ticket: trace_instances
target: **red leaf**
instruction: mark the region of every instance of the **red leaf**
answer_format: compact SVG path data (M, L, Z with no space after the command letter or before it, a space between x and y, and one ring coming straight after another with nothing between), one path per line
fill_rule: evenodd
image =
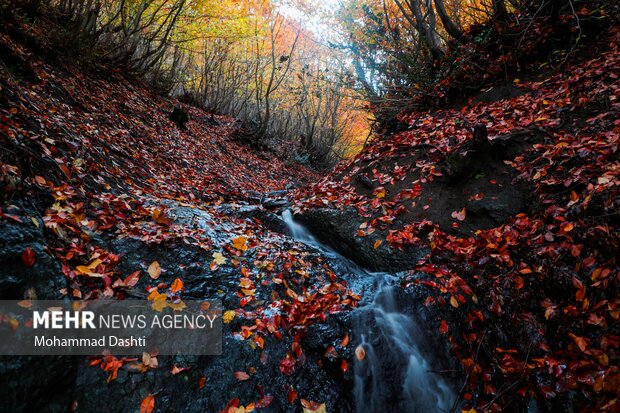
M440 325L439 330L441 334L445 334L448 332L449 328L449 327L445 320L442 320Z
M295 369L295 360L291 357L290 353L286 355L285 359L281 360L279 368L281 372L285 375L289 375L293 373Z
M125 280L124 283L127 287L132 287L136 285L139 280L140 276L140 271L138 270L129 275Z
M36 255L34 251L29 247L22 252L21 257L22 262L27 268L31 268L34 264L36 260Z
M578 278L574 277L573 276L572 282L573 286L578 289L578 290L575 295L577 301L583 301L585 297L586 292L586 288L584 284Z
M343 373L346 373L348 369L348 365L347 361L343 359L341 362L341 366L340 366Z
M293 404L297 397L297 391L291 388L288 389L287 399L289 403L289 404Z

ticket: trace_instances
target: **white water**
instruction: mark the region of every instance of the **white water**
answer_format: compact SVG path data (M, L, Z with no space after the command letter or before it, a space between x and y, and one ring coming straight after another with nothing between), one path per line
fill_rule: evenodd
M384 412L395 408L399 411L417 413L446 412L450 410L455 397L454 393L441 377L429 371L431 367L422 353L417 343L424 340L421 329L411 317L399 311L397 296L399 288L394 286L398 284L399 277L393 274L369 272L353 264L330 248L321 244L300 224L294 221L292 213L287 209L281 216L290 230L294 238L320 250L334 259L341 261L363 285L370 278L374 284L372 301L363 297L361 307L353 312L353 338L358 340L355 344L363 345L366 355L362 361L355 360L355 381L354 394L357 412Z

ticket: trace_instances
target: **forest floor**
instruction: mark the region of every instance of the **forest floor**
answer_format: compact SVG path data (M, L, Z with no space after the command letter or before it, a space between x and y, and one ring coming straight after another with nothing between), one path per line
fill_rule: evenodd
M346 281L347 271L306 246L290 239L276 214L288 197L296 214L326 241L364 266L377 270L405 271L401 289L422 289L436 338L451 347L458 372L467 379L460 394L465 412L532 409L527 400L539 400L535 411L618 411L620 380L618 361L620 302L618 298L618 237L620 98L620 30L605 33L600 54L585 61L569 63L544 79L512 80L515 96L467 103L460 108L402 115L409 129L394 136L377 138L366 149L322 179L312 170L251 149L234 141L235 120L185 106L191 119L182 130L167 118L178 101L160 96L116 70L100 66L82 67L71 64L45 43L45 24L33 27L4 27L0 32L0 163L2 193L0 214L0 298L144 298L156 292L173 297L222 299L225 308L224 357L159 357L158 367L144 359L109 356L88 358L5 358L0 361L1 411L62 411L137 410L154 402L156 411L301 411L352 411L353 363L364 363L346 316L362 297Z

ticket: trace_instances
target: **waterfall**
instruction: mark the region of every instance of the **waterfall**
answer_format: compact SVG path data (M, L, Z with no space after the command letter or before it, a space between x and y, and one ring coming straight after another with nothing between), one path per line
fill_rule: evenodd
M319 243L304 226L296 222L290 210L285 210L281 216L295 239L317 248L334 259L342 260L347 268L355 272L354 276L365 279L371 278L374 284L372 300L362 298L362 305L354 311L351 318L354 336L359 338L358 344L363 348L365 354L362 360L355 359L354 398L357 412L381 412L393 410L420 413L449 411L456 396L443 378L432 372L428 361L421 352L417 343L425 340L422 331L412 317L399 311L397 292L398 274L372 273L352 264L332 249Z

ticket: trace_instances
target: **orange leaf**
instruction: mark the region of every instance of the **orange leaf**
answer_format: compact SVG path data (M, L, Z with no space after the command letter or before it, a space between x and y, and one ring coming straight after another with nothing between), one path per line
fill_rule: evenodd
M180 291L184 288L184 284L183 281L178 278L176 278L173 282L171 288L172 293L175 293Z
M346 347L348 345L349 341L349 336L350 335L346 334L341 341L341 345L342 347Z
M569 333L569 335L574 341L582 352L586 353L588 345L588 340L583 337L578 336L572 333Z
M344 358L341 362L341 366L340 366L343 373L346 373L348 369L348 364Z
M249 379L250 377L246 372L240 371L238 371L234 373L235 378L240 381L244 381Z
M574 225L571 223L567 222L563 224L561 228L564 233L567 233L573 230L574 229Z
M232 241L233 247L240 251L244 252L248 249L247 242L247 238L243 236L239 236L241 237L234 238Z
M140 413L150 413L154 410L155 404L155 402L154 395L150 394L144 398L141 403L140 408Z
M171 374L174 375L178 374L184 371L189 370L189 367L179 367L176 365L175 364L171 370Z
M377 240L374 244L374 249L380 248L378 247L382 244L382 240Z

